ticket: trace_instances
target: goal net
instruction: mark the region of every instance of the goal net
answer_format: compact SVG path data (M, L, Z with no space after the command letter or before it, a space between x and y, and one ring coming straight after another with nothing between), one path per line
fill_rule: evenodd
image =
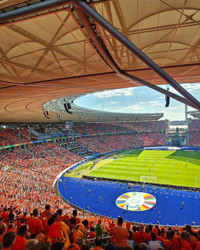
M157 183L157 177L155 176L140 176L140 182L155 183Z

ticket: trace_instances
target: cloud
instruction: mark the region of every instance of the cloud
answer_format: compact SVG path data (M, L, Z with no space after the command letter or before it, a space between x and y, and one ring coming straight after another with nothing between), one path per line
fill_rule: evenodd
M113 105L118 103L119 102L111 101L110 100L109 104Z
M127 88L125 89L118 89L106 91L94 93L94 97L95 96L99 98L108 98L116 96L133 96L134 94L134 89L132 88Z
M159 107L157 106L163 107L163 103L162 105L159 101L149 101L148 103L150 104L149 107L157 107L155 106Z
M172 106L167 109L170 110L172 111L173 110L179 110L183 108L183 105L175 105L177 106Z
M200 93L200 83L194 83L192 84L182 84L180 85L190 93ZM169 90L170 91L173 93L179 94L178 91L177 91L172 87L170 85Z
M142 105L135 104L134 105L130 105L125 107L119 108L118 112L134 113L135 113L135 112L140 110L144 108L140 106Z
M196 84L184 84L182 85L187 91L191 93L191 92L195 93L199 92L197 93L200 93L200 83Z

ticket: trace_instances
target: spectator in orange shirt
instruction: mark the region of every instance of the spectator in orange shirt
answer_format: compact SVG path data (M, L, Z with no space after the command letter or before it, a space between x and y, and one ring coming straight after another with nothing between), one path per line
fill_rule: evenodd
M3 239L3 246L2 250L11 250L13 245L14 245L16 237L16 233L14 232L7 232L9 233L5 233Z
M10 223L7 228L7 232L13 231L14 233L16 229L15 230L15 225L12 223Z
M146 243L147 245L148 241L152 240L151 239L150 234L146 232L144 232L144 226L142 223L139 228L139 232L138 230L135 235L135 240L138 244L142 243Z
M186 231L182 231L180 235L179 244L180 244L179 248L181 249L188 250L192 250L192 248L189 243L188 240L189 242L189 233Z
M132 240L135 242L136 228L136 226L133 226L132 229Z
M42 213L41 215L41 219L45 234L48 235L49 228L48 221L52 216L52 214L50 210L51 208L49 204L48 203L45 207L45 209Z
M158 229L158 232L156 240L161 241L164 246L164 240L162 236L161 235L161 231L162 230Z
M45 210L42 212L41 217L42 222L43 221L45 217L49 216L47 215L52 215L51 211L50 210L51 206L48 204L46 205L45 206Z
M174 234L176 233L172 230L168 230L167 233L167 238L164 242L164 246L168 249L166 250L175 250L179 249L179 241L175 239Z
M88 238L95 238L96 236L95 228L93 227L91 227L90 230L90 237Z
M163 240L163 241L167 239L166 233L165 232L165 228L162 227L161 230L161 236Z
M200 250L200 236L198 236L198 239L196 243L196 250Z
M56 213L58 214L58 221L62 221L63 220L62 215L63 210L62 209L58 209Z
M21 218L22 223L27 224L28 219L27 214L28 213L24 212L22 217Z
M76 221L77 226L80 222L80 220L77 216L77 210L73 210L73 218L77 219L76 220Z
M113 235L113 243L115 246L122 247L126 247L127 243L127 238L129 237L129 233L128 233L127 229L122 227L123 223L123 219L122 217L118 217L117 225L118 226L114 228Z
M50 226L47 242L52 246L57 242L63 242L64 244L63 250L66 250L70 244L69 236L68 236L70 233L69 227L63 222L61 221L57 221L56 219L56 215L55 217L54 215L55 219L53 220L50 219L48 222Z
M9 214L6 207L5 209L4 207L4 210L2 214L3 219L6 224L9 218Z
M28 221L29 230L31 235L31 238L35 238L33 237L36 236L36 234L41 233L43 230L42 222L38 217L38 209L34 209L33 212L33 217L30 217Z
M72 243L76 243L77 239L77 230L76 219L72 217L70 220L70 224L69 226L70 230L69 239L70 237L70 242Z
M167 233L167 238L164 242L164 246L165 246L167 250L175 250L179 249L179 241L174 238L175 232L172 230L168 230Z
M29 231L28 232L28 228L27 225L24 225L20 227L19 231L19 235L17 236L16 237L15 243L14 244L11 250L24 250L25 248L25 246L28 240L27 241L26 237Z
M189 243L193 250L195 249L197 240L195 236L193 234L192 229L190 225L186 225L185 228L185 229L189 234Z
M77 227L77 238L80 238L85 239L86 237L87 230L89 225L88 220L83 220L82 223L80 223Z

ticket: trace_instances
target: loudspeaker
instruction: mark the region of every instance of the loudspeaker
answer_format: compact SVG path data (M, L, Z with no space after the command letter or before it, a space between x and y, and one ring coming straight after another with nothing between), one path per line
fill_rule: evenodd
M71 109L71 105L72 104L68 103L67 104L68 109Z
M48 111L44 111L43 113L46 118L49 119L50 119L49 114L49 112Z
M166 101L165 107L169 107L170 101L170 97L166 95L165 97L165 101ZM169 88L166 89L169 91Z
M67 113L71 114L73 113L69 110L68 106L70 105L67 105L70 103L65 104L67 103L64 103L64 107ZM71 107L71 104L70 106Z
M166 102L165 107L169 107L170 101L170 97L168 96L166 96L165 99Z

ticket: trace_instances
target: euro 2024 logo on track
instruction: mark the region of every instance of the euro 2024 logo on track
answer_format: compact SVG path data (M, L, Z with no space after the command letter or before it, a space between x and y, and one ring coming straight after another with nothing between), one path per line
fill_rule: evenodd
M156 202L156 198L152 195L147 193L139 192L129 192L121 195L116 199L116 205L120 208L131 211L145 211L150 209L155 206Z

